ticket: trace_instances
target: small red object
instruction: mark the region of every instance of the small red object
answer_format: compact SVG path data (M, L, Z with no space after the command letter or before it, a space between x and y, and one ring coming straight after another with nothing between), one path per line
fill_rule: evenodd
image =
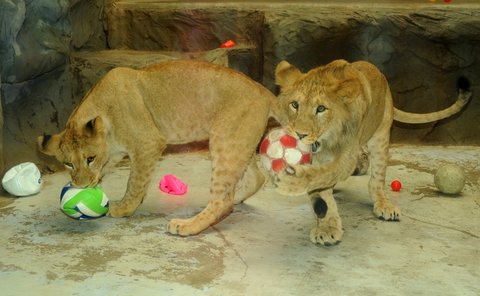
M391 189L394 191L400 191L401 187L402 187L402 183L398 180L393 180L395 181L392 181L391 185Z
M221 44L220 47L221 48L231 48L236 46L235 42L232 40L227 40L227 41Z
M450 3L452 1L450 0L444 0L445 3Z
M182 195L186 193L188 188L184 183L177 179L174 175L168 174L163 177L159 184L159 186L160 190L166 193L176 195Z

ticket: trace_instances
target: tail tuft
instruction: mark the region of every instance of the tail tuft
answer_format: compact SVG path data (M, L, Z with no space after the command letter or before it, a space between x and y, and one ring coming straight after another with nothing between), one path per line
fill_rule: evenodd
M470 82L466 77L462 76L457 80L457 87L459 90L468 91L470 90Z

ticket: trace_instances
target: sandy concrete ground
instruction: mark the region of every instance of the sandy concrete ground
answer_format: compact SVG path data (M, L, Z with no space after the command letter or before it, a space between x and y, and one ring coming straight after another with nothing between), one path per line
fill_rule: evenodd
M401 192L390 192L390 197L403 209L403 220L397 223L378 220L373 216L367 190L368 176L352 177L337 186L336 195L345 231L343 241L335 247L319 247L309 241L308 234L315 221L307 197L280 197L269 184L244 204L237 207L228 218L198 236L182 238L169 235L164 231L168 220L175 217L188 217L196 213L207 203L210 163L205 153L172 155L159 162L155 177L146 200L133 217L117 219L107 217L89 221L78 221L67 218L58 208L59 191L69 178L63 173L44 176L44 187L38 195L22 198L0 197L0 231L2 239L0 246L0 295L287 295L480 295L480 201L479 192L480 147L412 147L404 146L393 148L387 180L399 179L404 183ZM442 163L456 163L463 166L467 174L467 183L462 194L452 198L436 192L432 174ZM129 168L122 165L106 176L102 185L112 201L122 197ZM166 173L173 173L189 185L189 193L184 196L170 196L160 192L155 184Z

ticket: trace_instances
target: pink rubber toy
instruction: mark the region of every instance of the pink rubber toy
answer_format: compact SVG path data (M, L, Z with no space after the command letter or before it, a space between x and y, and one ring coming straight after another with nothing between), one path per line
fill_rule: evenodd
M186 193L188 188L184 183L177 179L174 175L168 174L163 177L160 182L159 185L160 190L166 193L176 195L182 195Z

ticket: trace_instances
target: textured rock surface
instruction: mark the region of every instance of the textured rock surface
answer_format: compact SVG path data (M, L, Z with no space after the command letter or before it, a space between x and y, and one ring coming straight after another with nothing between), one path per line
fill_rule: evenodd
M21 83L7 84L2 84L2 94L4 101L4 148L5 166L9 167L19 162L28 161L38 161L42 156L37 154L36 143L36 138L43 133L51 134L60 130L64 127L64 124L74 106L71 97L70 75L62 69L59 69L40 76L33 80L29 80ZM16 100L7 103L6 101L12 98Z
M457 6L435 6L427 4L418 7L404 6L388 6L374 7L368 6L336 7L319 7L314 11L306 12L299 9L272 11L266 12L265 55L265 74L264 83L272 89L274 84L272 75L275 65L282 59L286 59L306 71L318 65L324 64L334 59L343 58L351 61L366 60L373 63L383 71L390 83L396 106L407 111L423 113L434 111L450 105L455 100L457 79L461 76L468 77L477 93L480 89L480 61L477 54L480 50L480 36L472 32L480 32L480 11ZM392 142L410 142L480 144L479 127L480 102L475 97L462 114L438 123L419 125L407 125L395 123L392 132Z
M264 23L264 13L253 10L236 9L232 7L220 8L211 5L204 8L182 9L181 5L174 8L166 8L162 4L142 3L127 1L118 1L107 10L107 17L108 43L111 48L126 48L142 50L185 51L204 51L218 48L224 41L231 39L238 43L254 45L259 49L262 41L262 27Z
M70 5L70 9L68 11L69 20L73 29L71 33L71 47L76 50L78 49L85 50L97 50L107 48L107 39L103 25L104 17L104 4L105 0L91 0L87 1L77 0L72 0Z
M66 17L66 11L68 4L64 1L51 1L47 0L27 1L16 0L14 1L6 1L4 0L0 2L0 16L2 32L1 54L3 83L17 83L32 79L47 72L49 72L65 64L69 43L68 35L70 31Z
M0 0L0 57L2 82L1 92L4 120L4 147L5 168L22 161L37 161L35 138L44 131L48 132L57 129L67 115L66 110L71 111L71 91L66 73L69 48L70 30L67 18L68 5L67 1L56 1L42 0L30 1L14 0L10 1Z
M3 172L4 168L4 157L3 142L4 144L3 137L4 117L3 111L2 96L1 92L0 91L0 173ZM0 76L0 87L1 85L1 74Z
M188 7L184 9L180 4L171 8L168 4L149 1L139 3L135 1L110 1L114 3L106 6L106 27L108 31L108 47L114 49L125 49L167 51L194 52L212 50L216 49L227 40L233 40L237 44L250 49L241 60L246 61L240 69L258 81L262 81L263 69L263 37L262 30L264 23L264 12L245 8L235 8L235 6L217 8L212 4L201 7Z
M427 1L342 1L288 3L288 1L184 2L148 0L139 2L134 0L48 1L0 0L0 49L1 95L4 118L4 153L6 166L22 161L39 159L35 147L35 137L43 132L52 133L62 128L70 112L85 92L106 70L117 65L136 66L174 57L227 59L230 67L240 70L274 91L273 69L280 60L287 59L304 71L338 58L354 61L364 59L376 64L385 74L390 82L396 106L411 112L429 112L448 106L455 99L457 78L464 76L470 79L474 93L480 92L480 36L480 3L476 1L458 1L449 5L440 2L433 4ZM477 94L462 113L441 122L422 125L395 124L392 130L392 142L451 144L480 144L480 102ZM229 38L241 45L234 50L218 51L218 46Z
M424 1L376 1L355 1L345 6L346 1L288 3L275 1L256 3L252 1L213 3L188 3L149 1L120 0L116 2L108 21L110 46L137 49L171 49L190 50L194 48L213 48L223 39L233 36L254 42L255 46L261 46L263 71L262 82L274 92L273 69L281 59L286 59L305 71L338 58L350 60L367 60L378 66L385 74L390 83L396 106L405 110L419 113L436 111L449 105L455 100L457 79L461 76L469 77L474 91L480 89L480 62L475 54L480 51L480 37L477 33L480 29L480 5L474 1L462 1L462 5L449 5ZM461 114L440 122L422 125L407 125L395 122L392 132L392 142L447 144L480 144L480 116L480 102L474 98L467 108ZM252 37L262 33L263 38L259 40ZM262 31L258 31L258 23L263 22ZM220 28L218 22L224 24Z

